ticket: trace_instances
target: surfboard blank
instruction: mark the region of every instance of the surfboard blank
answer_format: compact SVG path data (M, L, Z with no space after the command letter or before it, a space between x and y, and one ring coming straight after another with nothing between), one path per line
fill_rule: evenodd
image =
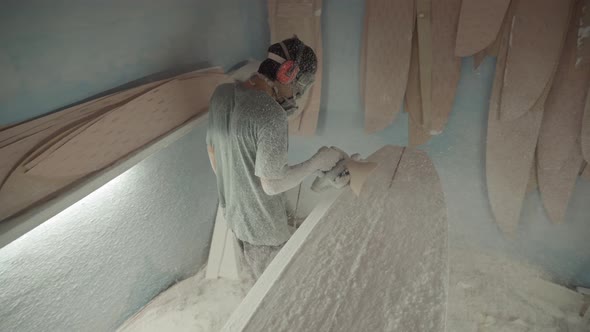
M506 20L503 26L500 37L499 52L496 65L496 70L490 104L488 118L486 153L486 179L488 195L492 212L499 227L505 234L513 235L517 230L522 205L526 192L534 156L535 148L543 114L543 99L522 117L511 121L499 120L500 101L504 79L504 69L507 55L510 31L510 21Z
M422 115L422 103L420 87L420 75L417 34L414 34L413 38L411 59L408 80L405 97L405 110L408 114L409 144L410 147L418 146L426 143L430 140L431 136L428 130L423 126Z
M281 251L229 320L222 331L444 331L448 281L447 223L444 196L435 168L425 152L386 145L368 159L379 164L367 181L359 198L348 189L332 205L290 256ZM283 269L274 269L281 264Z
M473 55L483 50L493 42L498 34L511 0L463 0L461 5L460 16L458 25L455 51L455 55L461 57ZM443 0L438 2L444 3Z
M384 129L392 123L401 108L406 89L411 53L412 33L414 29L415 15L414 0L375 0L366 2L365 17L364 45L367 47L364 51L364 65L361 69L364 80L361 84L363 92L363 101L365 116L365 131L369 133L377 132Z
M568 30L568 25L570 14L570 0L516 0L510 25L512 25L501 100L500 116L502 120L513 120L522 116L534 106L552 77L559 59L561 47L564 37L564 32Z
M158 86L159 82L152 83L120 93L124 95L157 86L158 87L118 108L110 111L111 106L91 112L87 117L73 121L68 117L62 117L63 121L26 136L0 149L0 220L5 219L34 204L51 198L73 183L93 172L107 166L176 127L193 116L206 109L211 93L217 84L231 81L217 68L179 75L177 79L163 85ZM170 92L166 97L172 99L170 112L149 112L151 105L161 111L163 106L154 96L159 89ZM26 123L21 129L28 131L33 127ZM44 125L43 121L35 122ZM167 91L172 87L175 91ZM17 129L15 134L20 135Z
M585 104L590 75L590 66L576 66L577 56L576 52L577 44L578 20L580 16L576 16L571 23L556 75L550 92L545 105L545 111L538 143L538 180L543 204L550 219L556 223L564 222L569 199L574 189L577 176L583 161L580 141L581 125ZM575 11L578 15L581 10Z
M577 60L577 65L590 65L590 29L587 27L590 26L590 0L579 0L582 4L582 15L579 21L578 37Z
M304 109L300 116L290 121L289 130L291 134L309 136L315 134L320 110L322 81L322 57L323 59L321 32L321 20L322 0L268 0L269 23L271 34L271 42L275 43L297 35L299 39L312 48L316 54L318 61L318 69L315 76L315 82L311 89L302 98L300 103Z
M436 0L432 0L432 7L432 106L432 118L430 130L431 134L440 134L446 125L454 104L456 90L460 75L460 58L456 57L454 53L454 45L456 38L457 28L461 3L461 0L448 0L444 1Z
M583 156L586 161L590 163L590 93L587 92L586 101L584 109L584 113L583 117L581 135L581 144Z
M590 165L586 162L583 169L582 170L580 174L581 178L585 180L590 181L590 166L587 165Z
M56 150L27 172L32 175L51 177L63 177L75 175L84 175L106 167L115 161L175 128L201 112L206 110L210 96L217 85L224 82L225 76L221 74L214 77L207 76L183 80L174 80L156 88L135 99L118 109L110 113Z

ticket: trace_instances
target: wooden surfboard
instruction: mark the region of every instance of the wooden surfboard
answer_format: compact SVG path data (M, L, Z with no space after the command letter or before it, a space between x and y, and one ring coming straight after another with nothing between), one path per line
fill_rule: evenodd
M415 15L414 0L374 0L366 2L364 41L363 42L366 47L364 51L364 66L361 70L365 81L360 84L363 88L363 101L365 116L365 132L374 133L384 129L392 123L401 109L404 98L408 76L411 53L412 33L414 29Z

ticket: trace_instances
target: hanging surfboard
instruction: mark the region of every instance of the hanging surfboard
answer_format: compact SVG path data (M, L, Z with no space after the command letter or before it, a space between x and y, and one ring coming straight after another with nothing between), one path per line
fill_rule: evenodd
M461 65L460 58L456 57L454 53L454 47L461 3L461 0L448 0L444 1L432 0L432 92L432 111L430 133L432 135L440 134L445 127L453 107L456 91L460 76Z
M581 135L581 144L583 156L586 161L590 163L590 93L587 92L586 102L585 104L582 124Z
M411 147L415 147L426 143L431 139L430 131L423 126L422 115L422 103L420 87L420 73L418 47L417 34L414 32L412 47L412 52L408 80L405 97L405 110L408 114L408 119L409 141L408 145Z
M514 120L522 116L531 109L539 99L551 78L559 61L560 52L564 37L564 32L568 30L571 0L515 0L514 10L511 16L511 31L501 99L500 116L501 120Z
M580 177L585 180L590 181L590 167L588 163L587 162L584 164L584 168L583 168L580 173Z
M206 109L212 92L218 84L231 81L227 76L216 71L209 73L200 73L196 75L181 75L182 79L176 79L162 85L118 108L103 115L99 118L89 119L87 123L80 126L70 127L57 132L46 130L25 138L0 150L3 157L0 162L0 176L4 179L0 189L0 220L7 218L34 204L52 197L73 183L93 172L102 169L173 129Z
M501 31L498 57L496 64L496 70L490 102L488 118L486 153L486 182L489 202L496 222L501 230L508 235L514 235L517 229L522 206L530 176L538 134L540 129L543 113L543 98L548 94L548 88L537 104L522 117L511 121L503 121L499 119L500 106L504 77L511 25L510 21L506 20Z
M271 39L272 43L279 42L297 35L298 38L313 49L316 55L318 62L318 68L315 77L315 82L311 89L303 96L299 102L303 106L303 110L300 116L290 121L289 130L290 134L310 136L315 134L320 110L322 81L322 62L323 60L321 22L322 0L268 0L268 10Z
M383 130L391 124L401 109L404 98L408 76L412 45L412 33L414 29L415 15L414 0L374 0L365 2L365 28L363 42L366 48L364 52L364 65L361 69L364 80L361 84L363 95L362 94L365 116L365 131L370 134Z
M131 101L117 110L113 111L59 148L34 167L27 172L33 175L52 177L56 177L87 174L103 168L185 122L202 111L206 110L210 96L217 85L223 83L227 76L223 75L216 75L211 77L207 76L183 80L175 80L167 83Z
M545 111L538 143L538 178L542 201L549 218L556 223L564 222L569 199L574 189L579 170L583 161L580 140L581 126L590 76L590 66L576 66L577 58L576 54L578 30L578 22L581 12L581 6L577 6L575 14L570 24L569 31L552 87L545 105Z
M455 51L455 55L461 57L470 56L482 51L491 44L496 38L499 32L507 10L511 0L463 0L461 4L460 16L458 25ZM443 0L438 2L444 3Z
M579 22L578 32L577 55L577 65L590 65L590 31L587 26L590 26L590 0L580 0L582 8L582 13Z

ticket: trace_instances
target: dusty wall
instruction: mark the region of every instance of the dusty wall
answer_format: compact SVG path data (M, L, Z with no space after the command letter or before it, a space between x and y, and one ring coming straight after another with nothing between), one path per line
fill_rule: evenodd
M540 265L555 275L563 282L590 285L590 182L579 179L569 207L566 222L561 225L552 224L545 215L538 192L529 195L525 201L516 239L508 239L503 236L493 220L487 198L485 183L485 151L488 103L491 90L495 65L495 58L487 58L478 70L474 72L472 58L464 58L462 65L462 72L454 107L446 130L423 147L433 160L441 178L447 203L450 226L450 246L474 248L500 253ZM362 25L364 10L364 0L324 0L323 18L324 64L323 97L318 136L311 138L292 138L290 145L292 162L298 162L309 157L322 145L336 145L351 153L358 152L366 156L385 144L407 145L407 113L400 113L392 126L374 135L363 134L363 113L361 109L359 90L359 68ZM308 203L314 200L304 200Z
M206 156L204 123L186 137L137 165L68 209L0 250L0 331L111 331L169 285L194 273L206 260L217 202L215 181ZM3 1L0 15L0 125L28 119L153 73L209 64L229 67L248 57L264 54L267 33L265 1L218 0L74 1L30 1Z

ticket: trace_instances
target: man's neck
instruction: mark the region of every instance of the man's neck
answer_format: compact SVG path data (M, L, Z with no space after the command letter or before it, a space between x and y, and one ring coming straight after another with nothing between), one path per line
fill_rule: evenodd
M276 94L271 85L267 82L261 77L257 75L253 75L251 78L243 83L243 86L247 88L259 91L262 91L274 98L276 98Z

